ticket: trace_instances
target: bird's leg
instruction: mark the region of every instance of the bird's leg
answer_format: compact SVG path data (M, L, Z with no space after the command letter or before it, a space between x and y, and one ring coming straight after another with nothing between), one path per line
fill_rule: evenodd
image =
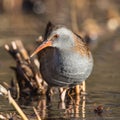
M76 85L75 87L75 91L76 95L82 94L86 94L86 85L84 80L81 85Z
M67 88L61 88L63 87L59 88L60 94L60 99L62 103L63 101L64 103L65 99Z
M65 102L61 102L63 101L59 102L58 107L60 109L66 109L66 105Z
M84 93L86 90L86 85L84 80L83 82L83 88L82 89Z
M84 94L82 95L86 94L86 85L84 80L82 83L81 90L82 90L81 94Z
M80 85L76 85L75 87L75 91L76 95L79 95L81 90L80 87Z

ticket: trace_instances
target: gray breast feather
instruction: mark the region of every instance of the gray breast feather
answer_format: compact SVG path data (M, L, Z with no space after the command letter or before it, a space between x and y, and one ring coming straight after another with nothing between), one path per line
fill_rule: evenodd
M87 78L90 74L92 70L93 63L92 59L87 58L79 55L80 54L71 54L67 53L67 55L59 54L58 56L58 52L52 52L52 54L48 56L46 53L42 56L41 57L41 73L43 77L49 85L54 86L72 86L80 83ZM91 56L90 56L91 58L93 57Z

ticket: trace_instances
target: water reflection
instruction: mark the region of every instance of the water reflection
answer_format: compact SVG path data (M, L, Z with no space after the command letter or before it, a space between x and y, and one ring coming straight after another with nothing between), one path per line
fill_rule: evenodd
M37 110L38 110L41 117L44 118L46 117L46 108L47 110L46 101L47 101L46 98L42 98L44 99L39 100L37 106Z
M37 106L37 111L38 109L39 114L43 119L48 118L48 119L53 117L53 116L57 118L82 118L84 119L86 115L85 116L86 112L86 97L84 94L81 98L80 95L78 95L73 98L75 99L68 98L70 99L64 102L58 102L53 100L49 101L49 104L47 98L45 97L39 100L36 106Z

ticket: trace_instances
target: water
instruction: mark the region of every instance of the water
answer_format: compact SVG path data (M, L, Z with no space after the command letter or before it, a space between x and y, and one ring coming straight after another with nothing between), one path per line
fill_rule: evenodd
M59 120L63 119L65 120L69 119L74 120L78 120L76 119L83 120L119 120L120 118L120 63L120 38L119 34L120 30L118 30L118 32L113 33L109 33L102 37L101 38L101 42L99 42L98 46L93 51L94 63L94 67L93 72L89 79L88 79L86 83L87 85L87 95L82 97L81 98L81 102L80 99L77 100L78 104L76 107L71 100L71 101L64 104L59 103L59 99L58 95L54 95L53 98L52 102L48 102L45 98L40 100L36 102L30 102L29 101L28 106L22 105L21 106L27 115L32 118L36 118L33 111L32 106L37 106L39 102L39 112L42 118L46 119L47 120L54 120L52 119ZM3 81L9 83L12 78L15 78L14 72L8 67L13 66L15 66L15 62L9 54L3 48L4 44L8 43L8 44L13 40L18 39L22 39L23 42L26 48L28 48L30 52L34 49L35 45L35 39L41 34L43 34L43 30L45 26L45 23L37 16L32 15L34 14L22 14L18 16L13 14L14 15L2 14L4 15L0 15L0 83L3 83ZM13 112L14 108L9 105L7 100L0 96L0 112ZM103 112L101 115L95 114L94 109L100 105L104 106L103 107Z

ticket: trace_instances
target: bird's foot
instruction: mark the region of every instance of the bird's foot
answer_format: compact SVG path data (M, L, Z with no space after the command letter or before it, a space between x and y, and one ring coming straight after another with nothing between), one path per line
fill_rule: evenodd
M60 94L60 99L62 103L63 101L64 103L65 99L67 88L59 88Z

